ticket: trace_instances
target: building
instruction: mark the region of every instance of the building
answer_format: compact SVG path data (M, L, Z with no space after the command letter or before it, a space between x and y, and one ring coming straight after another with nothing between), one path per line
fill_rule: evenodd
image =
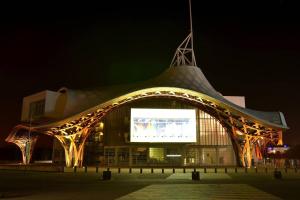
M22 124L16 126L6 140L17 144L23 152L24 163L29 163L30 153L39 134L45 134L55 137L59 143L64 146L66 166L81 165L85 156L87 164L105 163L111 165L157 165L162 164L171 165L236 165L249 166L251 159L261 159L264 148L269 144L282 144L282 133L287 127L282 112L261 112L248 109L244 107L244 97L224 97L210 85L199 68L195 66L172 66L159 76L151 80L142 83L116 87L118 86L97 89L90 91L79 91L63 88L57 92L45 91L24 98L22 114ZM156 142L130 143L130 108L159 108L182 109L195 109L197 114L196 120L197 134L197 141L190 143L164 143ZM54 150L54 160L59 158ZM56 141L54 149L59 149Z
M22 151L23 163L29 164L34 146L39 136L45 134L55 138L53 154L53 162L61 162L63 153L66 166L82 166L83 163L93 165L98 164L108 166L159 166L163 165L172 166L240 166L249 167L263 158L264 152L269 144L282 145L282 134L288 128L284 116L281 112L263 112L245 108L245 97L225 97L212 87L196 63L193 48L193 36L192 31L176 50L174 58L169 68L158 76L140 83L116 86L97 88L93 90L73 90L62 88L56 92L47 90L24 98L23 103L21 123L14 128L6 139L7 142L15 143ZM141 135L133 135L134 126L140 123L145 127L141 132L145 138L138 140ZM132 116L134 111L142 108L146 109L139 121L134 122ZM184 111L195 113L190 118L181 116ZM166 134L158 136L153 127L155 123L159 130ZM155 116L149 117L155 110L161 112ZM175 115L175 111L181 112ZM158 126L158 122L164 125Z

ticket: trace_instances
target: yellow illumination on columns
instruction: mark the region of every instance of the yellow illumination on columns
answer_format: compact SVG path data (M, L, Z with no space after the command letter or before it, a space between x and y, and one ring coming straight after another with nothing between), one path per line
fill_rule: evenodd
M251 160L252 158L251 153L251 149L249 139L250 138L246 135L245 139L244 152L246 154L247 166L249 169L251 166Z
M8 142L13 143L18 146L22 154L22 163L25 164L29 164L31 160L34 147L38 138L38 136L31 136L30 138L26 137L20 138L16 138L13 136L14 137L10 137L5 141ZM27 146L28 145L30 146Z
M59 140L63 147L65 152L65 158L66 166L69 167L77 166L80 167L82 166L83 158L83 156L84 144L89 134L89 128L85 128L80 131L74 134L65 136L63 135L55 135L55 137Z
M255 152L256 156L259 160L262 160L263 159L261 151L258 144L256 144L254 148L255 148Z
M277 145L283 145L282 132L283 131L278 131L278 141Z

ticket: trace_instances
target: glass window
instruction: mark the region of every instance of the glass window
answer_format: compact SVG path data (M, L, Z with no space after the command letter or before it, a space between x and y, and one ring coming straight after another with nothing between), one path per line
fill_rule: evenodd
M217 119L205 112L201 110L199 110L199 141L200 145L231 145L231 141L229 137L229 133L226 130L220 123Z
M42 117L44 115L45 107L45 99L42 100L38 101L37 101L30 103L29 114L29 119L33 119L35 118Z
M209 166L210 165L215 165L219 164L217 162L217 153L216 148L203 148L202 157L202 164L205 165Z
M218 148L218 159L219 165L235 165L236 163L233 149L230 145L230 147L222 147Z
M151 148L150 146L149 151L149 157L150 161L154 161L152 162L159 161L163 161L164 159L164 148Z

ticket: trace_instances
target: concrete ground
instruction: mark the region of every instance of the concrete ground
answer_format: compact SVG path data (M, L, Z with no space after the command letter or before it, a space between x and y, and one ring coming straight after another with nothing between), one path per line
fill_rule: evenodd
M274 179L272 173L205 173L200 174L200 181L195 181L191 180L191 173L176 172L175 174L167 172L163 174L158 172L141 174L137 172L130 173L122 173L113 172L111 180L102 181L102 170L97 173L94 172L82 173L28 172L0 170L0 199L40 199L44 200L51 199L68 199L72 200L83 199L106 199L104 200L115 199L124 200L139 199L143 200L150 199L160 199L164 200L173 199L300 199L300 173L283 173L283 180Z

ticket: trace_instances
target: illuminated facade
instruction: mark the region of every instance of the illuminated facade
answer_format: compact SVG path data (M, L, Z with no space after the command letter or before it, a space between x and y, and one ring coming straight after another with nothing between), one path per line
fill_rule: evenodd
M61 147L66 166L81 166L85 163L93 165L98 164L108 166L158 166L162 165L183 166L226 166L237 165L247 167L252 166L254 162L262 159L266 148L269 144L282 145L282 133L288 128L282 112L263 112L249 109L234 103L214 89L205 77L201 70L196 64L193 48L193 35L191 26L191 32L185 40L179 46L176 51L170 67L157 77L140 83L117 86L97 88L93 90L71 90L64 87L57 92L46 91L24 98L22 116L22 123L15 127L6 139L7 142L15 143L21 150L24 164L29 163L34 145L39 135L45 134L55 138L53 159L54 163L61 160ZM197 141L190 143L132 143L129 139L130 131L129 118L129 110L136 107L155 108L192 108L197 110Z
M85 144L85 164L90 165L100 164L111 166L201 166L235 166L237 162L235 153L232 144L229 131L214 117L193 105L182 101L161 98L157 99L152 99L142 100L122 106L108 114L101 122L97 130L89 136ZM152 108L191 109L196 109L196 115L197 138L196 142L190 143L170 143L154 142L149 143L145 142L137 143L130 142L130 107ZM58 155L54 155L58 162L60 158L58 150Z
M29 122L16 126L6 140L17 144L23 152L24 163L28 163L31 154L24 151L28 140L33 144L29 146L30 153L39 134L46 134L56 138L55 147L53 158L56 163L59 146L63 147L65 162L67 166L80 166L84 163L89 164L128 166L138 166L142 165L153 166L165 165L196 166L209 166L232 165L251 166L253 159L258 160L262 159L264 149L269 144L282 144L282 132L287 128L282 113L268 113L250 110L236 105L222 97L222 102L203 93L187 89L172 86L170 87L148 87L144 89L136 89L123 95L118 95L116 88L112 93L118 97L108 98L102 103L80 112L75 109L81 109L78 104L86 103L83 107L89 107L89 98L93 98L96 92L86 91L75 92L64 89L59 92L55 105L67 102L64 110L76 113L58 111L71 117L62 117L62 120L48 119L55 122L46 123L42 121L38 126L36 121L30 127ZM136 107L141 107L140 103L144 101L143 107L186 108L191 106L197 110L197 142L188 144L138 144L130 143L128 137L129 133L129 108ZM199 68L188 66L173 68L185 72L176 78L197 74L194 70L201 72ZM168 82L176 77L163 75L151 81L164 80ZM176 75L171 68L166 71ZM170 157L170 155L180 155L180 157ZM120 91L125 89L121 86ZM193 85L188 82L188 86ZM30 130L31 135L27 134ZM53 109L58 107L54 105Z

